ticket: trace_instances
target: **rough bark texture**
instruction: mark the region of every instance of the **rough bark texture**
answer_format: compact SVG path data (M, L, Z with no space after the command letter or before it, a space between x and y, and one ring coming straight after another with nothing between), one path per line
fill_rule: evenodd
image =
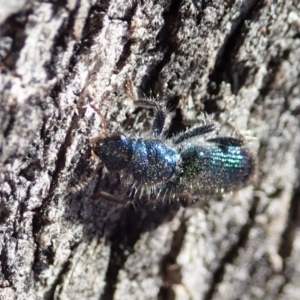
M300 291L299 173L300 65L300 6L297 0L276 1L242 0L221 1L175 0L142 1L102 0L36 1L0 0L1 109L0 114L1 137L0 192L0 299L9 299L298 299ZM123 131L148 132L150 112L136 108L126 93L125 83L130 78L140 95L152 92L161 94L160 101L172 108L168 123L171 127L171 134L181 131L204 111L222 124L229 121L242 133L255 138L247 144L257 161L257 171L251 185L232 195L226 195L221 201L212 197L204 207L185 207L172 203L159 203L125 208L113 205L95 195L102 189L122 197L122 188L101 172L80 192L70 195L69 188L87 179L95 163L90 157L90 140L103 132L103 122L89 104L98 108L105 117L109 132Z

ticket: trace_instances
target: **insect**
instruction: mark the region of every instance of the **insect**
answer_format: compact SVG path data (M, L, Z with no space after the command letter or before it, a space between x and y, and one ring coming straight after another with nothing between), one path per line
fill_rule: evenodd
M154 102L147 103L155 109L155 115L152 127L152 136L147 138L127 136L123 134L114 134L110 136L103 136L95 139L93 145L93 152L102 162L108 171L119 173L122 181L130 187L130 196L141 198L146 193L149 198L162 199L171 199L189 195L216 195L238 190L247 184L254 170L254 162L252 157L244 147L245 143L244 139L224 136L206 137L217 129L217 124L209 123L194 127L171 139L164 138L164 126L167 112ZM108 197L104 192L101 196Z

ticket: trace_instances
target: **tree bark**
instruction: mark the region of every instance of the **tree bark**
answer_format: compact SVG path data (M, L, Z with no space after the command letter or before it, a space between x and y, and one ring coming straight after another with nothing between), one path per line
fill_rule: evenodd
M0 29L1 90L0 239L0 299L297 299L300 294L299 168L300 62L300 4L297 0L278 1L240 0L230 1L166 0L152 1L90 0L41 2L34 0L1 2ZM247 145L256 161L256 173L249 186L220 200L212 197L203 201L204 205L182 207L176 203L152 203L126 207L110 203L97 195L102 189L124 199L124 188L103 171L95 172L98 164L91 157L91 140L100 134L117 132L147 134L151 121L151 112L136 108L126 91L127 80L132 81L140 98L160 94L158 101L170 109L169 136L178 133L204 113L220 124L230 123L250 140ZM81 186L81 191L69 193L73 186ZM99 110L102 116L96 114L93 106Z

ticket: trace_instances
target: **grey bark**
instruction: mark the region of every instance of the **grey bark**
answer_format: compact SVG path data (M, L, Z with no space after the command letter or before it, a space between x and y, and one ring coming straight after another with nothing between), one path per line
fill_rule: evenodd
M0 0L1 111L0 238L0 299L287 299L298 299L300 294L299 166L300 62L300 6L298 1L260 1L256 0L216 1L171 0L149 1L120 1L73 0L53 2ZM124 88L128 79L132 80L140 96L159 93L161 102L172 107L168 124L176 134L204 112L221 124L230 123L244 135L253 137L247 145L257 162L256 175L249 186L231 195L225 195L221 201L212 197L203 206L185 207L172 203L158 203L126 208L114 205L96 196L101 189L122 197L125 191L106 174L100 172L79 192L70 195L70 188L83 182L92 175L97 164L91 158L91 139L104 132L103 122L89 104L96 106L104 116L110 133L119 131L145 133L150 123L150 112L137 109Z

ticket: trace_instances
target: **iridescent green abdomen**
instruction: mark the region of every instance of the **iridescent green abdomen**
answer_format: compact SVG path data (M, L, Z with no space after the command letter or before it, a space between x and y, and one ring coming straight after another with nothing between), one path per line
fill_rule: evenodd
M244 186L247 182L253 172L254 167L254 163L252 158L244 148L237 146L211 145L205 146L195 146L185 149L181 154L181 183L188 188L196 191L202 194L216 194L233 191Z

